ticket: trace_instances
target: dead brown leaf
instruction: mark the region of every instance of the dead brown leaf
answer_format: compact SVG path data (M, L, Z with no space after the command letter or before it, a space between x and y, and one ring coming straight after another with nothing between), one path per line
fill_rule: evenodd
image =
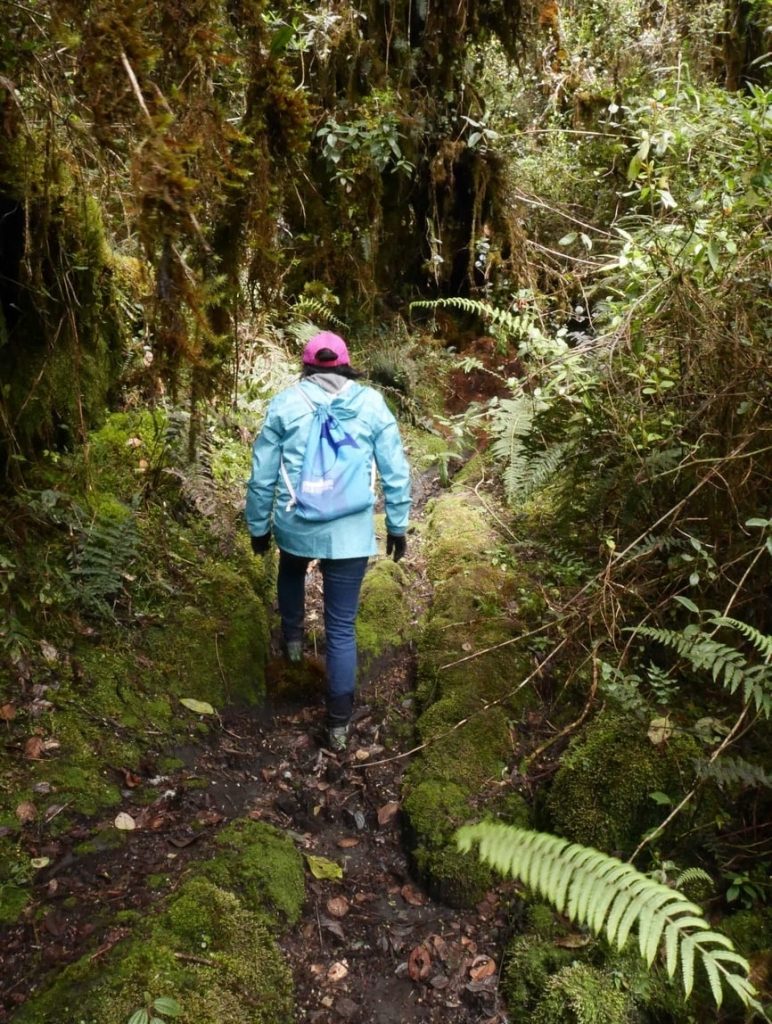
M326 907L328 913L337 918L343 918L348 912L350 908L349 904L345 897L341 896L336 896L327 900Z
M34 804L29 801L23 801L16 807L15 812L16 816L22 824L25 824L35 820L37 816L37 810Z
M360 838L348 836L350 837L342 837L338 839L336 844L339 848L346 849L358 846L360 842Z
M554 945L562 948L571 949L577 949L588 945L591 940L591 936L580 933L571 933L567 935L559 937L553 940Z
M10 703L7 703L0 706L0 720L7 721L5 722L12 721L16 716L16 709L14 705Z
M142 778L130 770L124 768L121 769L124 779L124 783L127 788L136 788L142 784Z
M40 736L32 736L27 739L24 746L24 752L26 758L33 759L39 759L45 750L45 744L43 740Z
M489 977L495 973L496 969L496 962L490 957L483 955L476 956L469 970L470 976L473 981L481 981Z
M400 806L398 802L394 801L389 801L378 810L377 817L378 823L381 828L389 824L396 816Z
M334 962L327 972L326 978L329 982L336 983L342 980L348 975L349 971L347 965L343 962Z
M419 945L412 950L408 959L408 974L412 981L421 981L426 980L431 972L431 967L432 963L431 956L425 945Z
M403 899L409 904L413 906L423 906L426 902L426 897L417 888L410 884L406 884L400 889L400 893Z

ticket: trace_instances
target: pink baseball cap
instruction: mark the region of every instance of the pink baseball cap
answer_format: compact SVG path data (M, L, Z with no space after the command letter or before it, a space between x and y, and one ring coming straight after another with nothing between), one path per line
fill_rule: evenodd
M350 365L350 358L345 341L339 336L331 332L323 331L313 336L306 345L303 352L302 361L304 365L333 368L337 366Z

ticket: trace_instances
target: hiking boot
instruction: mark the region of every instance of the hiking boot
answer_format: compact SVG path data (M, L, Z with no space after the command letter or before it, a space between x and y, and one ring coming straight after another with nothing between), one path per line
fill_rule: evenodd
M328 726L327 734L327 745L329 750L334 753L342 753L346 751L348 739L349 726L346 722Z
M303 640L291 640L285 642L285 658L292 664L300 664L303 660Z

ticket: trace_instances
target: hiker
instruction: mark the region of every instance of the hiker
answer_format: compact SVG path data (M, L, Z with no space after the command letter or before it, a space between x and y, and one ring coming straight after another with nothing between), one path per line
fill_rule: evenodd
M377 553L373 517L375 469L380 476L385 502L387 538L386 551L396 562L405 555L410 498L409 470L395 419L379 392L356 381L362 375L352 368L345 341L333 332L320 332L303 349L301 381L277 394L271 401L261 430L253 446L252 471L247 490L246 515L253 553L263 556L269 549L273 531L279 551L278 598L284 654L290 662L299 663L303 657L305 581L308 564L318 558L323 579L327 688L327 744L332 751L345 752L354 697L357 663L355 624L361 586L369 557Z

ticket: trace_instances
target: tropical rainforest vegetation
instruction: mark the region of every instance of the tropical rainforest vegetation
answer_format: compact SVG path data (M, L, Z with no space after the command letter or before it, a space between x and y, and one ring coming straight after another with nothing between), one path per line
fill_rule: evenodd
M413 721L386 728L395 757L412 749L399 785L401 835L416 879L435 901L472 908L497 884L511 902L499 975L502 1020L610 1024L766 1019L772 990L770 714L772 710L772 427L770 389L772 18L768 0L338 0L322 3L256 0L6 0L0 11L0 688L0 926L10 935L35 936L57 885L48 868L77 837L92 844L129 789L181 768L180 744L213 742L210 711L260 700L271 680L273 562L253 560L239 513L251 442L270 396L293 379L302 343L320 328L339 331L399 417L417 480L417 522L406 570L379 562L365 584L359 637L366 665L400 648L414 665ZM154 909L130 916L103 963L85 946L51 974L32 961L23 1001L8 999L2 1020L149 1024L161 1020L272 1024L293 1019L292 965L281 936L300 919L304 868L291 836L261 822L235 819ZM406 601L415 588L429 594L413 622Z

